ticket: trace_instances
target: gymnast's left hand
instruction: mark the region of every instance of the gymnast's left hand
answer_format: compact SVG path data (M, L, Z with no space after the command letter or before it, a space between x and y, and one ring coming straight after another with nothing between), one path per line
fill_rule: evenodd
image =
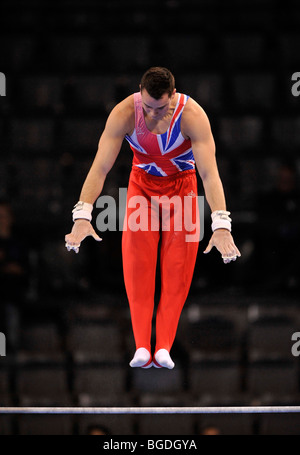
M204 254L209 253L214 246L220 252L224 263L226 264L237 259L241 254L234 242L233 238L229 230L225 229L218 229L214 231L214 232L209 242L207 247L204 252Z
M97 241L101 241L102 240L96 233L91 224L88 220L80 219L75 221L71 232L65 236L66 247L68 251L74 250L78 254L81 243L86 237L91 236Z

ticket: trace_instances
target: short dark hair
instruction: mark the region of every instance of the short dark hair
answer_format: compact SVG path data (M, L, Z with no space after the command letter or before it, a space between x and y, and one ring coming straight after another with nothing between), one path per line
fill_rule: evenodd
M161 98L166 92L170 98L175 88L175 79L171 71L166 68L162 67L152 67L146 71L142 77L140 85L141 87L141 91L145 89L151 97L157 100Z

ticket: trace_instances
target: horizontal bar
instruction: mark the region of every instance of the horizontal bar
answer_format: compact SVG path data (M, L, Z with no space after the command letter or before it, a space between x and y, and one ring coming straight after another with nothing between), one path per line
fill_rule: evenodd
M0 414L242 414L265 413L300 413L300 406L217 406L212 407L0 407Z

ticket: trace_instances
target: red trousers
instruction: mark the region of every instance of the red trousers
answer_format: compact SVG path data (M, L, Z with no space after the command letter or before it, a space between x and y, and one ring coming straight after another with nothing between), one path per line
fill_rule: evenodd
M197 194L197 181L195 171L183 171L167 177L158 177L151 175L140 169L133 168L129 181L127 197L127 205L122 240L123 269L125 285L129 303L136 348L145 347L151 354L151 337L156 278L156 271L159 241L161 240L160 255L161 287L161 293L156 315L156 344L154 353L163 348L169 351L174 341L181 312L189 291L193 275L199 242L199 238L189 241L189 235L199 229L199 218ZM170 203L174 195L176 204ZM158 202L156 198L167 197Z

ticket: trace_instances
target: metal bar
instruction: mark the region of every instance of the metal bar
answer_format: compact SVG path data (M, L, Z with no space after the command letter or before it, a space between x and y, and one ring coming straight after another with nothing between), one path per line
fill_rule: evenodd
M300 413L300 406L214 406L212 407L0 407L0 414L242 414L265 413Z

